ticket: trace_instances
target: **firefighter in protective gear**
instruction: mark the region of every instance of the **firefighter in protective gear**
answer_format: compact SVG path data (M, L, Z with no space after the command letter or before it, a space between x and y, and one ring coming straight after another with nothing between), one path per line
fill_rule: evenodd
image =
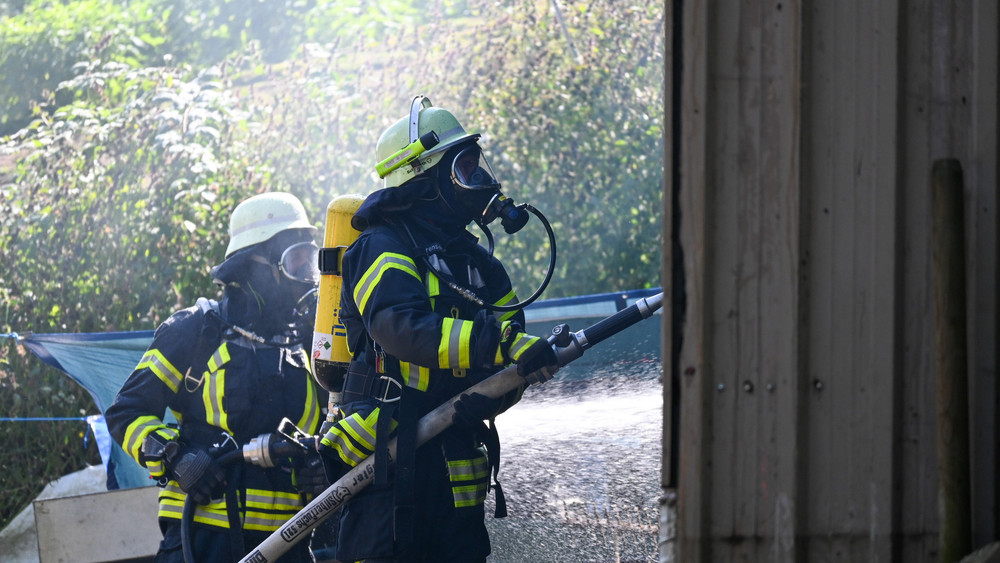
M344 384L341 407L344 417L323 437L321 449L333 479L374 454L374 482L346 503L341 518L337 557L340 561L425 561L482 562L491 551L482 508L493 475L499 517L506 511L496 478L500 443L491 419L518 401L524 386L499 399L466 393L457 405L454 424L417 450L414 445L417 421L431 410L514 361L525 375L539 369L557 369L556 355L545 339L525 334L522 310L496 314L483 304L505 305L517 301L504 266L487 252L466 228L501 192L477 143L480 135L468 134L451 113L417 97L409 114L387 129L378 142L375 155L379 163L433 129L441 142L414 161L385 175L385 187L369 195L353 217L352 224L362 233L344 254L341 310L352 358ZM397 454L389 465L383 449L390 435L397 437Z
M285 416L306 432L317 433L325 400L311 378L305 345L311 342L312 304L318 279L313 228L301 203L290 193L266 193L246 199L232 213L229 231L230 239L224 261L210 272L223 294L221 301L199 299L196 305L174 313L156 329L152 343L105 415L112 436L161 486L158 515L163 538L155 561L182 562L181 515L188 495L196 503L189 546L198 561L237 561L310 501L301 482L314 482L305 463L266 468L240 462L220 467L218 453L237 449L258 435L275 432ZM306 541L285 555L280 561L313 561ZM166 423L167 410L180 425Z

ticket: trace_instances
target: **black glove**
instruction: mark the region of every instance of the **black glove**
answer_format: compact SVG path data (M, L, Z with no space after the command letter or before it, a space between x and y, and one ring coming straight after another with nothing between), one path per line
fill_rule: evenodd
M545 338L529 335L524 332L518 323L506 321L501 325L501 339L499 345L499 352L507 361L517 364L518 374L524 377L536 372L540 372L544 379L549 379L559 368L558 361L553 347Z
M198 505L209 504L213 498L221 497L222 488L225 483L224 473L212 457L203 449L186 446L173 442L167 446L168 450L164 456L165 463L182 490L193 498Z
M315 496L323 492L329 487L330 483L327 478L323 460L319 453L309 453L301 464L293 469L292 477L294 486L301 492Z
M480 424L484 420L491 419L502 409L502 400L499 398L491 398L485 395L473 392L473 393L463 393L454 404L455 412L453 416L453 423L468 426L475 426Z

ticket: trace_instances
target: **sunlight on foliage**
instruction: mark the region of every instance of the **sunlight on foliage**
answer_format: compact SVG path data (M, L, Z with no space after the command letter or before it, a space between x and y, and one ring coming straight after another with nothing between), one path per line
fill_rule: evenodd
M153 329L172 312L216 291L207 272L223 258L230 210L248 195L280 189L300 196L314 224L323 225L327 203L338 193L369 193L380 186L373 172L375 142L384 129L407 112L412 97L420 93L456 114L469 131L478 132L508 196L542 210L555 228L560 255L546 298L659 286L663 173L663 6L632 0L379 1L343 0L244 2L237 0L83 0L66 2L27 1L22 12L0 14L0 136L0 298L3 332L88 332ZM96 410L86 393L15 345L0 347L0 408L5 416L73 416ZM19 469L11 459L34 459L27 449L13 449L1 458L0 486L10 492L0 509L1 526L50 479L95 460L94 448L82 449L76 429L64 445L46 444L53 456ZM496 254L509 266L519 294L527 296L542 280L549 252L543 228L533 220L513 238L496 226ZM70 426L3 427L5 444L33 444L30 432L67 438Z

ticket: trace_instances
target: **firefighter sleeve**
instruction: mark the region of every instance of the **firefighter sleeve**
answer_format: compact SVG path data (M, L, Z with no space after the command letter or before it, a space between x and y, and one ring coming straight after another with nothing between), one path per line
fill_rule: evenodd
M153 478L164 476L165 470L160 456L143 454L143 444L150 435L155 434L153 442L164 444L178 438L177 429L166 425L163 421L166 410L175 405L178 391L183 384L189 361L188 356L195 343L200 328L202 315L195 306L176 313L156 329L152 343L107 410L105 416L111 435L133 459L149 470Z

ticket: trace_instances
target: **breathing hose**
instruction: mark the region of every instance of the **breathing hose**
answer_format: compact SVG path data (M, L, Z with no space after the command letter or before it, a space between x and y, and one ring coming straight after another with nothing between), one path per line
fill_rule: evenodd
M557 254L556 243L554 232L546 217L538 210L529 204L525 203L521 206L536 216L542 223L546 231L548 238L550 250L549 262L545 277L542 282L533 294L523 301L509 305L481 304L486 308L493 311L504 312L513 312L524 308L536 300L548 286L554 272ZM492 234L488 234L487 237L490 242L490 256L493 252L493 241ZM489 232L485 225L481 225L485 232Z
M423 262L439 279L444 280L449 287L464 298L487 310L501 312L512 312L520 310L534 302L543 292L547 287L554 273L557 254L556 242L554 232L546 217L538 210L529 204L525 203L519 206L535 215L542 223L547 233L550 250L548 267L543 281L535 291L526 300L508 305L501 305L486 303L470 290L451 281L434 266L427 257L423 255ZM485 223L477 221L477 224L484 233L489 243L488 253L492 257L494 250L494 236ZM409 232L409 228L404 225L412 241L416 244L413 235Z

